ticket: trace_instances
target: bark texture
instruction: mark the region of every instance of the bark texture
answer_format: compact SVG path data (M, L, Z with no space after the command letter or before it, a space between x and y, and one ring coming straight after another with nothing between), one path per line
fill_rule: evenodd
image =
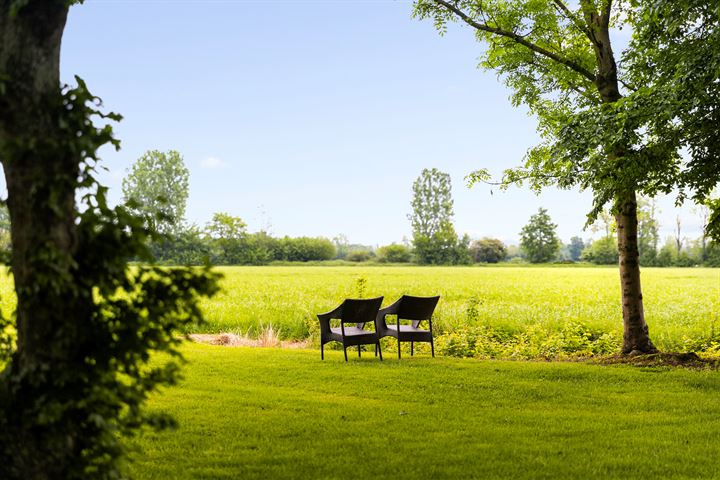
M633 353L652 353L657 351L650 339L644 315L640 276L638 243L637 238L637 205L635 192L629 192L623 195L619 195L615 207L617 212L616 217L619 254L619 267L621 284L624 325L624 330L622 352L626 354Z
M71 425L85 419L72 419L48 410L46 400L50 397L56 403L72 389L72 385L59 385L55 372L75 368L84 360L79 346L74 344L73 329L66 327L72 322L82 323L88 312L88 298L67 287L72 283L77 240L75 189L79 166L79 154L66 147L58 113L62 107L59 75L60 45L68 11L68 2L57 0L31 0L14 12L12 7L25 2L0 1L0 154L8 189L8 205L12 226L12 266L17 296L17 348L9 365L0 377L0 400L6 424L6 434L16 437L16 443L9 447L5 444L0 462L0 478L48 479L71 478L71 465L81 452L81 442ZM42 428L43 414L50 425L67 424L65 428Z

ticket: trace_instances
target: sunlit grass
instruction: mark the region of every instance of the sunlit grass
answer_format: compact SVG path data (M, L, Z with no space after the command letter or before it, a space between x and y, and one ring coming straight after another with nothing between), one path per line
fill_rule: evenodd
M333 267L273 266L269 267L228 267L218 269L225 274L222 292L202 305L209 321L201 330L213 332L227 331L255 335L270 323L285 338L305 338L316 321L316 313L329 310L344 299L358 295L358 277L366 278L365 297L384 295L386 305L404 293L418 295L442 295L435 317L438 333L454 331L468 324L467 310L473 296L480 302L473 322L503 328L522 330L531 325L557 330L572 321L619 336L623 333L617 268L530 267ZM642 273L645 310L652 337L662 349L679 349L686 340L710 336L720 329L720 270L699 268L672 269L646 268Z
M133 442L136 450L132 472L137 479L306 478L614 478L714 478L717 467L717 449L720 444L720 377L716 371L694 371L620 366L606 367L574 363L511 362L419 357L380 362L371 355L345 363L340 352L330 352L323 362L316 351L202 346L190 345L184 348L189 361L184 382L151 398L150 408L169 412L180 421L178 431L143 434Z

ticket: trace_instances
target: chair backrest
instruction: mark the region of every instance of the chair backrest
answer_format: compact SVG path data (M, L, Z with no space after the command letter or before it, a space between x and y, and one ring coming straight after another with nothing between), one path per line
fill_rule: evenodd
M383 300L383 296L369 299L346 299L343 303L342 307L341 320L344 323L352 323L361 324L374 322Z
M409 320L427 320L431 318L433 313L440 298L440 296L428 297L418 297L406 295L402 295L397 315L400 319Z

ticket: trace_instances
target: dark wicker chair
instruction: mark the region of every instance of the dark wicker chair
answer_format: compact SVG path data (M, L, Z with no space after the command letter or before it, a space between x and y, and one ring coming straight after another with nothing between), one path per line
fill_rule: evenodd
M374 323L383 300L383 296L370 299L347 299L335 309L329 312L316 315L320 321L321 339L321 359L324 359L324 344L333 341L342 342L345 359L347 362L347 346L358 346L358 356L361 357L361 345L370 344L375 345L375 354L379 355L382 362L382 354L379 343L379 337L376 331L369 331L364 329L365 323ZM340 327L333 328L330 323L330 319L340 319ZM355 324L347 327L346 324Z
M387 336L395 337L398 342L398 359L401 358L400 342L411 342L411 355L414 355L414 342L425 342L430 343L432 356L434 357L434 347L432 327L432 316L440 297L419 297L403 295L399 300L385 308L379 310L376 321L376 330L381 338ZM397 316L395 324L388 325L385 318L389 315ZM428 321L428 330L419 328L421 321ZM409 325L400 324L402 319L412 321Z

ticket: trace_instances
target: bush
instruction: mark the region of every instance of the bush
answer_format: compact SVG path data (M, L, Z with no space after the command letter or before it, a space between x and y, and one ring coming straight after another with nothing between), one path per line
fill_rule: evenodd
M403 245L393 243L389 245L381 247L377 250L377 258L380 263L406 263L411 261L412 255L410 249Z
M471 256L474 262L479 263L497 263L505 259L507 255L507 249L503 242L498 239L495 239L486 237L482 239L474 241L469 248Z
M346 255L345 259L352 262L361 262L368 261L371 257L370 252L363 250L356 250L350 252Z
M302 262L309 261L329 260L335 257L336 251L336 247L330 240L320 237L317 238L303 237L292 238L287 236L276 241L276 246L273 256L273 260Z
M614 238L610 236L607 236L595 241L583 251L581 258L586 261L596 264L607 265L618 263L619 256L617 244Z

